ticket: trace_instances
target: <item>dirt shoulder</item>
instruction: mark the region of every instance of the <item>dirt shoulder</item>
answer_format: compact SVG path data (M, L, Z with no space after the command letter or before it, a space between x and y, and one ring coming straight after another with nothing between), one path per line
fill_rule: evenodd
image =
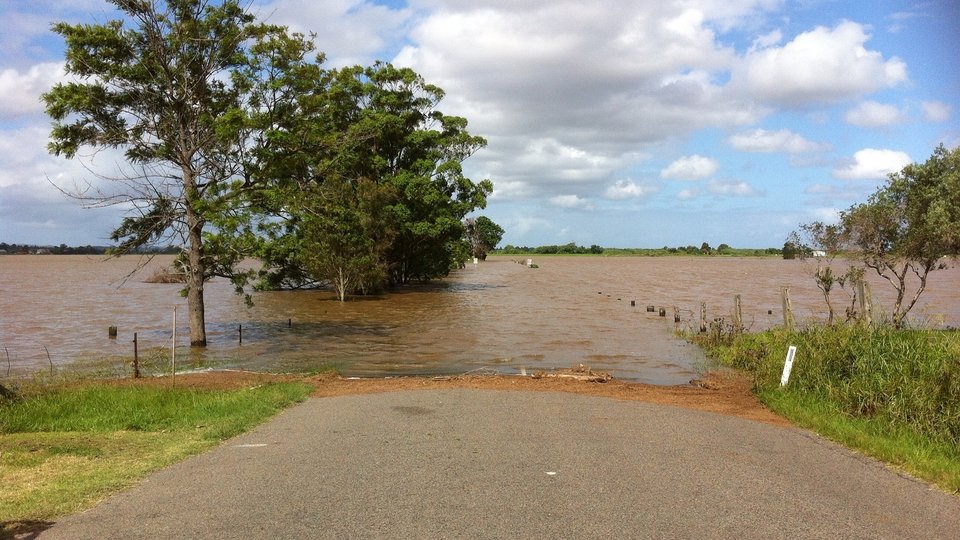
M208 389L222 389L243 388L274 381L303 381L315 386L312 396L320 398L347 395L454 388L538 392L561 392L667 405L733 416L779 426L791 425L787 421L763 406L751 392L751 383L744 375L734 372L712 373L690 385L676 386L660 386L613 380L605 382L587 382L574 378L551 376L469 375L446 377L346 378L333 374L324 374L307 376L236 371L210 371L177 375L173 384L184 387ZM117 385L169 385L172 381L167 377L116 381Z

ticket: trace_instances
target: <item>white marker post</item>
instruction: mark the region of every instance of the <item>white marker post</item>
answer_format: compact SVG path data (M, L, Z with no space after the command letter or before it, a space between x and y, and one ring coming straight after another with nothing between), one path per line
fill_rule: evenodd
M174 306L173 313L172 343L171 348L171 381L175 381L176 365L176 335L177 317L177 313L176 306Z
M788 349L780 385L782 387L786 385L789 379L796 352L796 346L791 345Z

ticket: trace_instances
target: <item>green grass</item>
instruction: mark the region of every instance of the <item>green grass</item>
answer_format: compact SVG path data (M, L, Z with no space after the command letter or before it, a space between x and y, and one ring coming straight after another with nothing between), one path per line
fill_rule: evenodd
M871 329L842 326L815 326L799 332L789 332L779 329L753 334L718 336L697 339L719 363L752 372L755 392L764 403L793 422L867 454L896 465L949 491L960 492L960 334L954 331ZM793 369L788 386L780 388L780 379L788 345L798 346Z
M960 449L953 444L918 433L914 430L881 417L868 418L849 415L829 399L814 395L806 395L796 392L784 392L770 389L759 393L759 398L772 409L801 427L815 431L822 436L865 454L895 466L912 475L937 485L948 492L960 493Z
M0 406L0 485L5 486L0 492L0 537L26 522L41 522L88 508L106 496L131 485L151 472L204 450L265 420L283 408L304 399L312 389L303 383L271 383L247 389L220 391L149 387L122 387L93 383L58 388Z

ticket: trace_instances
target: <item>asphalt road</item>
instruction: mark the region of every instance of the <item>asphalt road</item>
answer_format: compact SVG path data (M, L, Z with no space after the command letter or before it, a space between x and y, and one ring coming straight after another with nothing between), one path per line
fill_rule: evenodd
M696 538L960 538L960 498L938 491L803 431L685 409L568 394L465 390L429 390L308 400L250 433L231 440L212 451L152 475L146 481L87 512L66 518L39 536L45 538Z

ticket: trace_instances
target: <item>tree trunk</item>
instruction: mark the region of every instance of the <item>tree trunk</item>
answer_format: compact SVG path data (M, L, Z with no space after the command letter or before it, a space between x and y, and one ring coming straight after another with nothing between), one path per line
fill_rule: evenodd
M334 281L334 284L338 298L341 303L345 302L346 291L348 283L348 279L346 278L343 266L338 266L337 271L337 276Z
M186 187L186 199L185 210L188 233L188 256L189 266L186 278L188 309L188 317L191 347L205 347L207 343L205 328L204 285L205 265L203 254L203 245L202 232L204 221L194 207L196 190L192 174L186 173L184 180Z

